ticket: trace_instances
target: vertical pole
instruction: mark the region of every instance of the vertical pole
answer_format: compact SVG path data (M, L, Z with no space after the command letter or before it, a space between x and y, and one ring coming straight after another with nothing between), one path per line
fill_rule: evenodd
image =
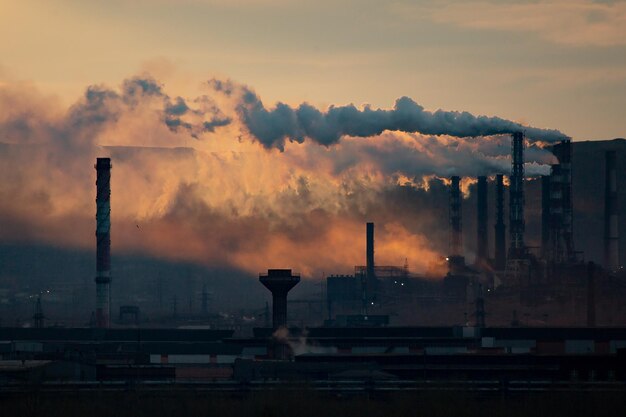
M97 210L96 215L96 239L97 243L96 270L96 326L102 328L106 328L110 326L110 237L110 173L111 167L110 158L97 158L96 165L97 176L96 185L97 192L96 201Z
M462 230L460 184L460 176L452 176L451 179L449 212L450 226L450 255L454 257L462 256Z
M495 259L496 269L501 271L505 269L506 257L506 227L504 221L504 178L502 174L498 174L496 178L496 213L495 236Z
M488 235L487 231L488 217L488 199L487 178L483 176L479 176L477 186L477 250L476 265L484 265L488 258Z
M524 232L525 228L524 211L524 136L522 132L517 132L513 134L512 147L512 169L510 179L510 202L510 210L509 214L510 218L510 236L511 240L510 247L510 256L514 259L520 259L524 257L525 253Z

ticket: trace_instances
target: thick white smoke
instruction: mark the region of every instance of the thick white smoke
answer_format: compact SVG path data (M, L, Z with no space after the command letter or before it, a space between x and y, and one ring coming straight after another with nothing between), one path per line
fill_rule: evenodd
M542 129L523 125L519 123L497 117L477 116L464 112L438 110L433 112L428 111L408 97L402 97L396 100L393 110L373 109L367 106L361 110L352 105L336 107L332 106L324 112L306 103L294 108L279 102L274 109L268 110L257 95L248 88L243 87L239 104L237 108L240 117L251 133L266 147L283 149L286 140L302 143L306 137L322 145L328 146L339 142L343 136L366 137L378 135L386 131L397 131L430 135L447 135L461 138L507 134L524 131L529 141L553 142L569 138L558 130Z

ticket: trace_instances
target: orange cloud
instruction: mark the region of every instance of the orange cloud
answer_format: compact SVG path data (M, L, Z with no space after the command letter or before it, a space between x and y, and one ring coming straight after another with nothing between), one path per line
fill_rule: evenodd
M440 23L450 24L470 29L512 31L534 33L543 38L552 42L575 46L609 46L626 45L626 3L621 1L611 2L598 2L587 0L541 0L533 2L450 1L425 5L395 5L394 10L403 16L419 19L425 18Z

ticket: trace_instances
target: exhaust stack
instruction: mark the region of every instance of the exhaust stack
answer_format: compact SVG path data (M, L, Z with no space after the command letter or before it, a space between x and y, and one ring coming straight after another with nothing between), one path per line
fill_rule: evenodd
M506 227L504 221L504 182L502 174L498 174L496 178L496 212L495 235L495 262L496 270L502 271L505 269L506 257Z
M97 158L95 168L97 172L96 189L97 189L96 204L97 208L96 217L96 241L97 245L96 268L96 327L102 328L106 328L110 326L110 283L111 281L110 270L110 173L111 167L110 158Z
M476 264L479 266L484 266L488 258L488 235L487 231L488 217L488 200L487 177L483 176L479 176L477 186L477 247Z
M550 245L550 234L552 229L551 220L551 175L545 175L541 177L542 202L541 209L541 245L542 257L545 259L549 259L551 246Z
M375 275L374 246L374 223L368 222L366 225L366 279L368 283L373 282Z
M462 229L460 183L460 176L451 176L450 199L449 216L451 229L450 230L450 257L462 257Z
M526 250L524 240L525 223L524 214L524 136L522 132L517 132L513 134L512 145L512 169L510 179L510 187L509 191L510 195L510 210L509 214L510 218L510 237L511 241L509 251L509 255L511 259L524 259Z
M605 155L606 160L605 169L605 265L610 271L615 271L620 268L619 249L619 219L617 185L616 158L616 151L607 151Z

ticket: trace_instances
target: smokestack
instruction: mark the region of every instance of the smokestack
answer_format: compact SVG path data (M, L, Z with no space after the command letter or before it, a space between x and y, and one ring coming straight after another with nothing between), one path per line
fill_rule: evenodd
M550 215L551 197L551 177L548 175L543 175L541 183L542 196L541 227L541 246L542 256L545 260L549 258L550 249L551 213Z
M587 293L587 327L595 327L596 323L595 312L595 278L594 280L595 265L593 262L589 262L587 272L588 272Z
M605 167L605 265L609 270L614 271L620 268L619 249L619 232L618 225L619 219L617 187L616 158L616 151L607 151L605 155L606 160Z
M374 249L374 223L368 222L366 225L366 278L369 283L374 279L375 275Z
M110 326L110 284L111 280L110 273L110 173L111 167L110 158L98 158L95 167L97 174L96 186L97 190L96 203L97 207L96 218L96 234L97 246L96 269L96 326L100 328L106 328Z
M488 217L488 200L487 177L483 176L479 176L477 186L477 248L476 265L484 265L488 257L488 235L487 231Z
M462 230L461 207L460 182L460 176L451 176L450 197L449 216L451 229L450 230L450 257L462 257Z
M506 257L506 227L504 221L504 183L502 174L498 174L496 178L496 213L495 236L495 263L496 269L501 271L505 269Z
M522 259L525 255L524 230L525 230L524 209L524 134L520 132L513 133L512 144L512 169L510 179L510 202L510 210L509 214L510 218L510 234L511 242L509 250L510 257L514 259Z

